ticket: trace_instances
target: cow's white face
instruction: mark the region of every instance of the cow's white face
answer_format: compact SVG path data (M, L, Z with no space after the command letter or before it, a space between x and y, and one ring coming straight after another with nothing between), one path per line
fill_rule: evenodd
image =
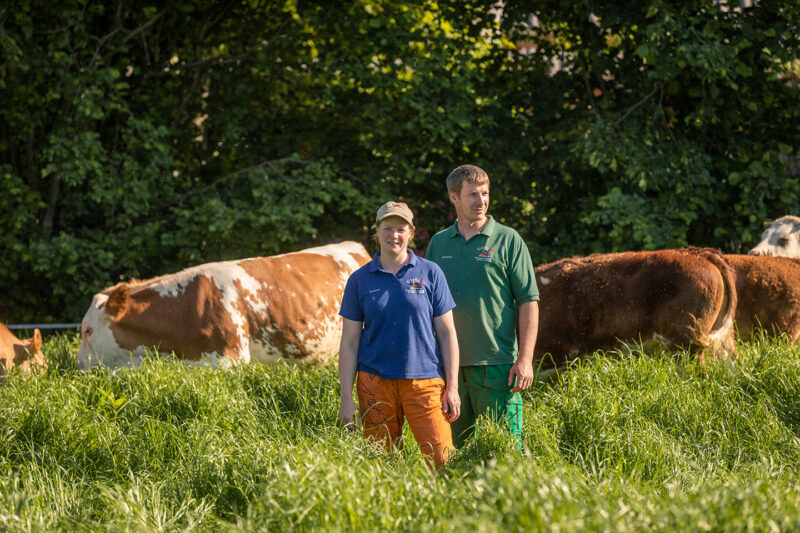
M800 227L792 220L779 219L774 222L763 232L761 242L749 251L749 255L774 256L795 257L800 259Z
M77 358L77 364L78 368L85 371L92 367L100 365L117 366L130 366L132 362L130 353L122 349L117 343L110 328L110 319L104 309L109 296L102 294L96 294L82 321L81 328L82 341Z

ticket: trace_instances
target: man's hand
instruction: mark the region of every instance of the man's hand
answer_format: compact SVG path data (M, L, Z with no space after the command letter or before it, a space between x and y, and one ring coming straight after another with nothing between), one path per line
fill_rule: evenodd
M460 415L460 397L457 390L449 387L447 387L443 393L442 402L442 410L448 422L454 422Z
M531 385L533 381L533 374L532 363L530 359L521 357L518 357L516 361L513 365L509 373L508 386L512 386L516 377L516 384L511 391L511 394L528 389Z
M353 431L357 429L355 423L357 410L354 401L351 399L342 399L339 414L339 421L343 424L344 428Z

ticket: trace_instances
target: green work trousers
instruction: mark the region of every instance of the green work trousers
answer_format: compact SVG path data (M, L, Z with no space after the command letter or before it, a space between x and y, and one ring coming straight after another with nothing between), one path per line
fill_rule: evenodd
M493 420L505 419L509 431L515 439L518 447L522 449L521 435L523 418L522 411L522 400L519 392L511 394L513 386L508 386L508 378L512 365L488 365L484 366L464 366L459 369L459 393L461 401L461 416L451 424L454 445L458 448L473 434L477 417L483 414L488 414Z

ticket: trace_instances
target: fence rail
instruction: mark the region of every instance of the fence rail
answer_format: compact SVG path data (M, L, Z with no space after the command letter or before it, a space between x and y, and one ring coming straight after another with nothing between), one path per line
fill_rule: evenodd
M10 330L32 330L36 328L40 329L76 329L80 327L80 323L57 323L53 324L9 324L5 326Z

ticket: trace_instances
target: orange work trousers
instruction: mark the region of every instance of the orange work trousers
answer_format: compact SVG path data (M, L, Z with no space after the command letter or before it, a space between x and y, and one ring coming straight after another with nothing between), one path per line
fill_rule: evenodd
M357 378L357 393L361 418L365 437L383 443L386 448L402 449L402 426L406 419L419 446L429 465L437 470L447 461L448 453L453 447L450 425L442 411L442 398L445 387L444 380L440 378L420 379L385 379L367 372L359 371Z

